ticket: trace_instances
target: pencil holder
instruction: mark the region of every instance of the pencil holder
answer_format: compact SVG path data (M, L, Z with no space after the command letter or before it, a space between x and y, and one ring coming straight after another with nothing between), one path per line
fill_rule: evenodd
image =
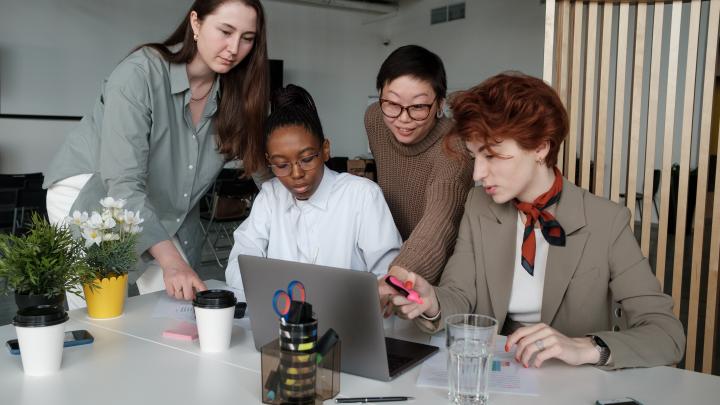
M306 323L292 323L281 320L279 329L280 363L278 370L280 381L279 395L283 403L304 405L313 403L315 398L316 351L317 339L317 320L313 320Z
M282 338L278 338L263 346L261 350L261 372L262 402L266 404L310 404L321 405L324 401L334 397L340 392L340 364L341 344L340 340L324 355L317 353L298 352L283 348ZM312 376L308 374L313 369ZM311 380L313 385L309 386Z

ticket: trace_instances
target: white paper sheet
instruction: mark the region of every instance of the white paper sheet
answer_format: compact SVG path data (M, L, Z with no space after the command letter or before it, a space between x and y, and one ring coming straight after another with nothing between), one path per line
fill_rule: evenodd
M505 353L504 348L506 337L498 336L496 340L492 367L489 378L489 391L495 393L502 393L522 395L539 395L537 377L533 370L521 367L513 360L514 352ZM442 334L432 337L430 344L441 348L436 354L423 363L417 382L418 386L448 389L447 360L446 336Z
M166 318L195 323L195 317L192 302L176 299L163 294L159 298L155 306L152 317L155 318ZM234 324L250 331L249 311L246 310L244 319L234 319ZM239 302L245 302L245 297L244 291L230 287L224 286L223 288L234 293Z

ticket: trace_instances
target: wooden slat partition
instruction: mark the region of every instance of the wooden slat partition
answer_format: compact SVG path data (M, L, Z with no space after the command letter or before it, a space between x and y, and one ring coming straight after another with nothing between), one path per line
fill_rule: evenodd
M596 61L597 35L598 3L590 3L588 7L588 13L587 36L586 42L584 83L585 83L582 132L579 136L581 137L580 165L580 186L586 189L590 189L590 174L592 142L594 138L593 133L593 115L596 102L595 88L597 80L595 74Z
M709 12L705 67L704 72L700 135L698 159L698 184L706 184L708 177L708 163L710 152L710 138L714 83L715 79L713 62L717 57L718 42L720 19L720 1L711 2ZM706 312L702 372L711 374L712 370L713 354L716 343L714 339L715 333L716 303L718 280L718 254L720 250L717 237L720 232L720 201L718 197L720 188L720 176L715 176L715 200L711 233ZM697 329L699 300L700 278L700 272L693 271L691 277L691 293L688 323L688 341L699 340ZM704 187L697 187L693 242L693 246L702 246L704 238L705 212L707 194ZM702 262L702 249L693 248L691 269L700 269ZM716 156L720 155L720 151L715 151ZM688 362L688 368L692 369L697 367L690 367Z
M646 3L641 3L637 5L635 30L634 51L631 108L629 142L626 188L626 205L630 211L631 217L630 224L633 229L634 224L636 201L635 197L636 193L636 177L638 165L638 155L640 136L640 131L642 104L642 90L643 80L647 7Z
M686 141L680 142L680 164L677 217L675 239L673 273L673 284L672 293L675 314L679 314L680 310L682 293L683 266L687 205L688 201L690 150L692 135L696 72L698 51L698 44L700 32L700 14L701 0L692 0L690 7L689 34L688 35L686 76L684 80L685 87L683 107L681 139ZM688 339L686 351L686 368L695 369L695 351L696 347L695 340ZM694 296L697 301L699 294L699 284L697 291L690 291L689 298L692 302ZM692 274L700 271L699 266L696 270L691 267L689 270Z
M543 65L543 79L548 83L553 83L553 69L554 51L553 42L555 38L554 31L556 23L555 20L555 0L547 0L546 3L545 28L544 56Z
M581 130L579 121L581 109L580 94L582 86L580 78L582 66L581 52L583 27L583 10L584 6L582 2L574 2L572 12L573 16L572 51L571 66L572 76L570 84L570 103L567 107L569 116L570 131L566 140L565 144L567 159L564 173L567 178L574 182L576 181L576 161L577 139Z
M643 198L643 212L641 238L641 250L646 257L650 257L650 246L653 203L653 183L655 164L655 157L658 120L649 119L647 128L643 195L649 198ZM656 3L653 10L653 23L652 50L650 72L650 86L648 100L648 117L657 117L659 102L662 38L664 13L665 5Z
M682 3L678 1L672 4L672 13L669 50L666 98L664 141L663 150L661 183L659 193L659 218L656 267L656 274L663 287L665 283L665 271L667 240L668 235L670 180L672 168L672 156L676 90L679 53L680 23L682 8ZM679 307L675 307L674 311L679 311Z
M609 86L604 86L600 85L599 88L597 121L597 137L595 159L595 172L594 193L600 196L604 196L605 163L606 157L605 150L606 146L609 92ZM611 51L613 6L611 2L603 5L603 21L601 25L601 31L600 77L599 83L609 83Z
M570 46L570 34L572 27L570 16L571 5L567 2L562 2L557 5L557 14L559 19L557 25L557 36L556 51L555 78L556 88L564 105L568 106L569 98L569 68L570 62L569 58ZM563 172L565 165L565 143L563 143L559 151L559 158L558 167Z
M627 61L627 49L629 17L629 4L623 2L619 7L619 24L617 40L617 59L615 75L616 79L613 138L610 199L616 202L620 201L619 200L621 176L620 169L621 169L624 115L625 93L625 76Z
M547 0L544 76L556 89L568 109L570 120L570 132L564 146L561 162L566 176L575 183L627 206L633 215L640 212L640 245L644 255L649 256L663 290L672 295L675 312L687 326L686 368L711 373L719 343L717 322L720 287L720 169L716 166L710 174L710 156L720 154L720 145L713 151L710 147L711 129L720 25L720 0ZM654 172L660 170L659 191L653 187ZM713 194L708 194L708 178L715 177ZM640 188L643 198L636 212L636 193ZM713 208L705 209L709 198ZM697 184L693 197L688 193ZM701 284L707 276L707 288ZM656 220L654 203L658 203Z

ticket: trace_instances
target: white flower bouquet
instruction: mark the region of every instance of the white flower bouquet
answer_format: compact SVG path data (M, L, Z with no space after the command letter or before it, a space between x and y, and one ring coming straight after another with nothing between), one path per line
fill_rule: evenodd
M125 200L106 197L99 201L103 208L101 214L95 211L91 213L76 211L66 219L67 223L77 228L85 242L85 261L94 271L96 278L100 279L125 274L136 264L138 258L135 248L138 233L142 231L143 220L140 216L139 210L135 212L123 209L126 204Z

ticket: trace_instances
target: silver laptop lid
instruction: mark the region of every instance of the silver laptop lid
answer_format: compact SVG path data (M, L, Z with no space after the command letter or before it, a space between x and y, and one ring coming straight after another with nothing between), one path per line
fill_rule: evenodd
M291 280L299 280L304 284L306 291L306 301L311 303L318 322L318 338L329 328L333 328L339 335L341 340L341 370L345 372L379 380L390 380L382 316L380 310L376 276L372 273L244 255L239 255L238 260L246 298L255 346L258 350L267 343L278 337L278 317L272 307L272 296L277 289L286 289Z

